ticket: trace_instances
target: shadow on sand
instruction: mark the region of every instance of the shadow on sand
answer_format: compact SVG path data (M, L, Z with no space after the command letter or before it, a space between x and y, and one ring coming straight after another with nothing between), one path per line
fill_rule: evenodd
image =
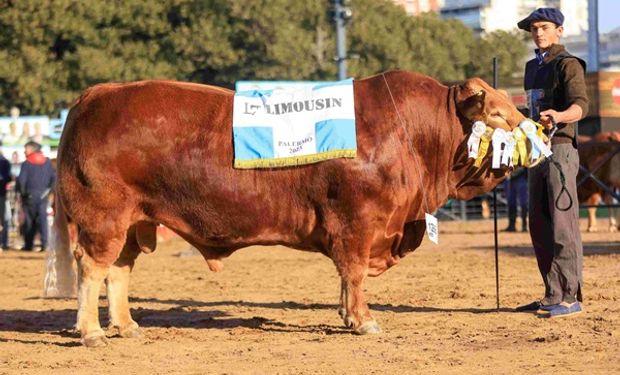
M603 255L620 254L620 242L589 241L591 242L583 242L583 252L584 256ZM521 246L502 246L500 241L499 250L504 253L519 256L534 256L534 250L531 245ZM468 249L479 250L493 250L493 246L477 246L473 247L469 247Z
M192 300L162 300L154 298L133 298L129 299L134 303L151 303L175 305L167 309L158 309L138 307L132 310L132 315L141 327L212 329L232 329L240 327L269 332L293 332L320 333L329 335L338 334L351 334L350 330L344 327L325 324L311 325L301 325L285 323L259 316L248 318L235 317L218 309L205 311L200 308L231 307L243 307L268 309L331 310L336 314L337 304L307 304L289 301L273 302L225 301L203 302ZM66 309L47 311L19 310L0 310L0 332L16 332L50 334L60 337L78 339L79 335L73 327L76 319L76 310ZM398 313L465 313L482 314L498 312L495 309L470 308L459 308L417 307L400 305L396 306L388 304L371 304L370 309L377 311L388 311ZM31 340L15 338L7 339L0 336L0 342L17 342L29 344L49 344L68 347L79 346L79 342L73 342L42 340ZM99 307L99 313L102 327L106 327L108 323L107 307ZM499 312L511 312L511 309L501 308Z

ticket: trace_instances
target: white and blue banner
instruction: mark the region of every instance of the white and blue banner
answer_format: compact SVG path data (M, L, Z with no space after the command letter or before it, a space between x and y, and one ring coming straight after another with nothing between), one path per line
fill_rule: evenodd
M234 168L269 168L313 163L333 158L345 157L354 158L356 154L355 112L353 89L353 79L314 85L291 86L266 90L237 91L234 98L233 119L234 153Z

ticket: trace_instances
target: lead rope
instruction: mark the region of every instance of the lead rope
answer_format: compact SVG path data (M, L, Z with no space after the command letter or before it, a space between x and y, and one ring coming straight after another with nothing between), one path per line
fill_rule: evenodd
M554 160L553 155L547 157L551 163L557 168L560 175L560 180L562 188L555 201L554 204L557 209L564 212L569 210L573 204L573 200L569 192L566 187L566 179L564 174L560 163ZM564 192L567 195L569 200L568 207L564 208L559 207L559 202L561 197ZM551 117L552 121L553 127L549 135L549 140L551 143L551 140L558 129L557 125L554 119Z
M422 183L422 176L420 172L419 163L413 145L412 140L406 127L401 117L397 107L395 101L384 73L382 75L395 110L407 138L410 150L414 158L414 165L418 175L418 179L422 192L425 211L430 214L431 213L428 209L424 186Z

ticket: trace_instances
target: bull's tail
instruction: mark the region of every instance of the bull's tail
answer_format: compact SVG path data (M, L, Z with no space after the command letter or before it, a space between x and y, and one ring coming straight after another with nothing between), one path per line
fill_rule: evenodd
M71 252L71 244L69 230L68 218L61 201L57 191L54 200L55 209L54 218L50 234L49 248L47 254L46 271L43 294L44 297L75 297L77 280L74 265L74 258Z

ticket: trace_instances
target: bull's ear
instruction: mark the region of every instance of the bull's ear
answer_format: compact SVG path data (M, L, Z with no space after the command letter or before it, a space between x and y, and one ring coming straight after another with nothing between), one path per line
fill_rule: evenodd
M469 88L461 86L459 95L457 98L457 108L460 114L466 118L472 121L477 120L481 118L485 108L485 101L486 93L483 89L476 92L472 92ZM464 92L468 92L469 90L470 95L464 95Z

